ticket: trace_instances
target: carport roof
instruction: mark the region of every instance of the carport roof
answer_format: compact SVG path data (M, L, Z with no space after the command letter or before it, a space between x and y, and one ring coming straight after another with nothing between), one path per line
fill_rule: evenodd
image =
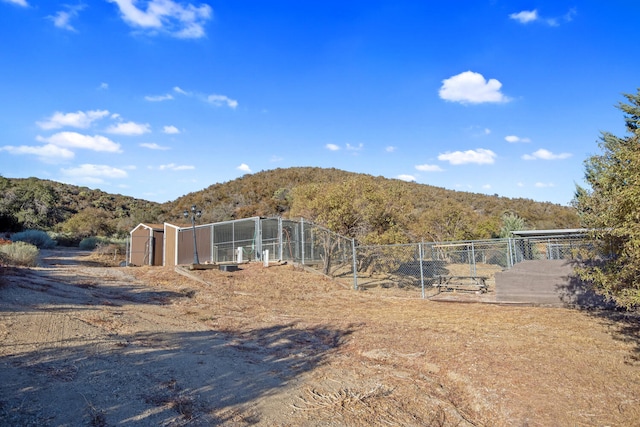
M562 229L540 230L524 230L512 231L511 234L516 237L534 237L557 236L580 235L586 234L588 231L588 229L580 228L578 229Z

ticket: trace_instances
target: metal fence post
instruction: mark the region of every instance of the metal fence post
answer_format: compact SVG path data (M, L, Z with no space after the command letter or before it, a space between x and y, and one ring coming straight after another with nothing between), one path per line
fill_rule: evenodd
M422 243L419 243L419 251L420 273L421 286L422 296L423 300L425 297L425 287L424 282L423 261L423 252Z
M254 236L253 240L253 244L255 247L255 261L260 261L262 258L262 224L259 217L256 217L254 224L255 229L253 234Z
M471 275L474 276L476 275L476 265L475 252L474 243L472 240L471 245L471 250L472 264L472 268Z
M279 255L279 260L283 261L283 250L284 242L282 218L278 216L278 230L279 248L278 257Z
M301 230L301 262L303 266L305 263L305 251L304 224L304 218L301 218L300 226Z
M354 290L358 290L357 273L357 265L356 250L355 239L351 238L352 246L352 250L353 266L354 286Z
M515 264L515 246L516 244L514 240L510 236L509 238L509 263L512 264L508 267L512 269Z

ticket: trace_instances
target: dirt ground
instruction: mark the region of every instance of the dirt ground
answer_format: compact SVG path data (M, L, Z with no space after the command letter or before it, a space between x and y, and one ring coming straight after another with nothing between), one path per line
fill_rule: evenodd
M513 306L473 302L425 300L379 289L360 291L289 265L246 264L238 271L192 271L158 267L102 267L90 253L71 250L43 251L42 268L4 268L0 280L0 426L373 426L640 426L640 324L637 316L619 312L585 312L561 308Z

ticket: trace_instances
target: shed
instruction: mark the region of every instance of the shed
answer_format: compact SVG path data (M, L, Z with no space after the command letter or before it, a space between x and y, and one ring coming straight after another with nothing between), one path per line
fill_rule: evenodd
M130 232L131 240L128 261L130 265L141 266L145 265L158 266L162 266L164 261L163 251L164 239L164 224L149 224L141 223Z

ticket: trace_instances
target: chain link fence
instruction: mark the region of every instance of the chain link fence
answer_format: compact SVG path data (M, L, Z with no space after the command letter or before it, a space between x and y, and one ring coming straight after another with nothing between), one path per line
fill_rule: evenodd
M200 263L217 263L251 261L285 261L297 263L316 268L333 277L352 274L353 241L306 220L288 220L277 217L271 218L252 218L186 227L178 229L177 246L177 264L188 264L193 262L196 249Z
M354 287L361 290L376 289L388 289L390 294L402 289L404 295L414 295L424 298L437 292L437 285L445 281L456 281L460 283L481 283L491 290L495 285L495 274L523 261L541 259L577 259L588 256L589 251L593 249L593 242L583 236L564 236L517 238L471 241L441 242L428 242L399 245L377 246L355 246L354 279Z
M200 255L200 262L213 263L248 261L272 261L291 262L313 268L356 289L363 290L375 289L392 294L401 291L403 296L415 295L424 298L437 291L437 285L444 280L470 281L481 284L490 291L495 284L495 274L526 260L586 258L595 247L595 243L582 235L567 235L467 241L441 242L428 242L380 246L357 246L354 240L337 234L323 227L303 219L298 220L254 217L246 219L196 226L197 249ZM191 263L194 257L193 228L180 228L178 242L179 265Z

